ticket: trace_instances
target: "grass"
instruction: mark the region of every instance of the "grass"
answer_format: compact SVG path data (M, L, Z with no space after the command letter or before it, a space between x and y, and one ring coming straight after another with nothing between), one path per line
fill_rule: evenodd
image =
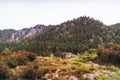
M91 53L86 52L84 53L80 55L79 54L77 58L70 59L73 61L78 62L82 62L89 61L93 60L97 58L97 56L96 52L93 52Z
M110 76L105 78L105 80L120 80L120 68L116 66L113 65L106 68L112 71L114 71L115 74L114 74Z
M105 70L111 71L110 72L106 74L102 73L104 74L100 76L96 79L99 80L120 80L120 68L118 66L112 65L107 65L102 68L100 65L99 68L99 69L104 71ZM106 75L108 76L105 76Z

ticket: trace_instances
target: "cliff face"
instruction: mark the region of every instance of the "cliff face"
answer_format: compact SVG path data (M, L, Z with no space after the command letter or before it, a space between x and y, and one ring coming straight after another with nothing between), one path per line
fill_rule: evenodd
M3 30L0 30L0 43L7 42L9 42L10 37L12 33L17 32L15 30L11 29L7 29Z
M9 30L1 30L0 33L0 42L14 42L22 39L29 38L30 36L30 39L33 35L34 36L39 33L43 30L45 26L43 25L37 25L35 26L30 28L26 28L19 30L7 29Z
M19 30L11 34L9 41L9 42L13 42L17 41L21 39L29 38L36 35L36 34L41 32L43 30L44 26L45 25L36 25L35 27L27 28L25 28L21 30Z

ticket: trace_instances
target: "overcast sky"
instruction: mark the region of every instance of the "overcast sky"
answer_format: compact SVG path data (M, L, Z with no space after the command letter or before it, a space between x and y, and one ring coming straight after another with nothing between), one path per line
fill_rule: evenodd
M53 24L51 25L59 24L62 22L75 18L86 15L87 16L89 16L99 20L108 25L118 23L120 23L120 0L0 0L0 29L10 29L8 28L17 29L17 30L20 29L27 27L31 27L34 26L38 24L42 24L46 25Z

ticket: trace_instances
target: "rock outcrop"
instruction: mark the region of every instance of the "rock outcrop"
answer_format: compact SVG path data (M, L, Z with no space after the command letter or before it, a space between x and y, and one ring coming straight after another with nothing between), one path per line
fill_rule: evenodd
M21 30L19 30L11 34L11 36L9 40L9 42L14 42L19 40L22 39L28 38L33 36L37 34L38 33L39 33L43 30L44 26L45 25L36 25L35 27L27 28L25 28Z
M51 56L54 56L52 55L59 57L67 59L74 58L78 56L70 52L55 52L57 53L52 53Z

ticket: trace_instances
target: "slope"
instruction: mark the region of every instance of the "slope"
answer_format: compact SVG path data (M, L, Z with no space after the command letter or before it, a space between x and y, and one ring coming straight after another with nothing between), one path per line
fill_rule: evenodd
M118 44L120 43L120 36L119 29L108 27L110 26L107 26L101 22L97 20L93 20L95 19L88 17L84 16L73 20L62 23L59 25L50 25L45 28L40 34L31 39L26 39L16 44L20 46L14 47L11 49L16 50L23 49L31 51L38 53L40 53L42 55L50 55L50 53L56 53L58 54L62 52L71 52L75 54L84 52L85 51L92 51L97 48L104 47L109 47L113 45Z

